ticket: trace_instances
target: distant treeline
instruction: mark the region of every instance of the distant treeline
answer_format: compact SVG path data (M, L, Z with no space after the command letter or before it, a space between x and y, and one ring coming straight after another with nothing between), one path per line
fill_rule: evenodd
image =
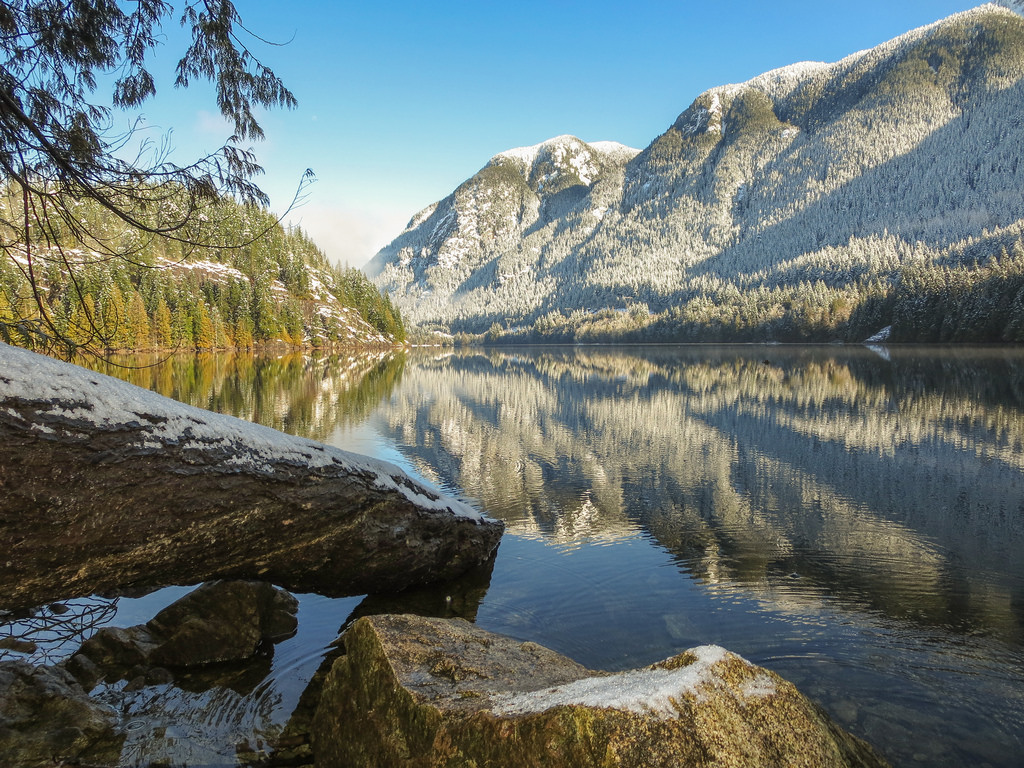
M398 310L356 269L335 267L301 229L281 226L268 211L227 201L216 205L216 215L206 217L201 246L155 237L145 239L94 203L85 200L74 207L79 220L73 229L55 221L31 238L28 249L3 232L5 257L0 257L0 339L27 347L51 347L56 339L104 350L193 349L245 348L272 343L302 346L367 343L401 343L405 337L404 325ZM18 202L0 194L0 213L6 221ZM102 249L75 233L93 232Z
M653 313L646 304L635 303L624 309L578 310L565 315L556 310L536 319L531 325L508 328L496 323L485 335L456 334L456 342L519 343L708 342L862 342L888 327L888 341L911 343L923 342L1024 343L1024 238L984 260L947 264L913 260L887 279L875 275L836 287L819 280L790 286L760 287L683 298L676 307Z

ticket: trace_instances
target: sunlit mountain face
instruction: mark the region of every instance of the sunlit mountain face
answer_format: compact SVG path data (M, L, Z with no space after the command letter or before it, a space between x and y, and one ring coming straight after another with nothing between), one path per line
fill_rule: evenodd
M480 334L496 325L513 336L573 341L628 337L651 325L646 340L699 341L863 341L890 325L901 341L1024 340L1024 326L1006 315L1021 285L1014 281L1024 269L1023 126L1016 117L1024 100L1024 18L1007 8L987 3L833 63L800 63L703 93L642 151L566 137L496 155L449 196L424 210L365 267L379 288L388 291L412 323ZM958 297L977 290L968 312L944 313L924 305ZM983 299L989 283L1009 280L1014 287L1001 301ZM1000 327L988 329L974 313Z

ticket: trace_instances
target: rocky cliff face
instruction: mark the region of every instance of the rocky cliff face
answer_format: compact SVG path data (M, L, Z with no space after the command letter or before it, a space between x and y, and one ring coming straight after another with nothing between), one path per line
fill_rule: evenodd
M753 295L787 313L802 302L828 304L825 288L854 304L894 283L901 268L911 263L938 270L983 261L1024 236L1024 202L1020 195L1024 125L1015 118L1024 99L1024 19L1007 8L989 4L916 30L833 64L804 63L769 72L743 84L720 86L700 95L665 132L634 158L624 148L607 152L566 137L497 156L451 196L414 218L405 232L373 259L367 270L415 322L446 324L456 330L483 331L493 323L530 326L551 312L622 310L635 305L655 313L685 306L697 315Z

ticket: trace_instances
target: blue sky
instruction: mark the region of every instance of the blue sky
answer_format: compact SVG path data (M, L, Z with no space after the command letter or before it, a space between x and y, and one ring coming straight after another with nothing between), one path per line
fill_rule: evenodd
M637 0L632 4L595 0L591 2L367 2L294 0L284 3L235 0L247 26L269 40L287 43L276 48L253 41L253 50L285 80L300 102L297 110L263 114L267 140L254 147L267 172L261 183L277 213L285 209L304 170L311 167L318 177L303 206L290 214L333 259L360 266L400 231L415 212L446 195L500 151L570 133L588 141L611 140L641 148L653 141L702 91L720 84L745 81L767 70L806 60L833 61L977 4L952 0L862 0L858 2L733 0L700 3ZM166 77L158 79L158 95L142 112L157 131L171 129L176 160L183 161L204 149L216 148L229 133L205 87L175 93ZM180 33L171 31L161 59L170 67L181 49Z

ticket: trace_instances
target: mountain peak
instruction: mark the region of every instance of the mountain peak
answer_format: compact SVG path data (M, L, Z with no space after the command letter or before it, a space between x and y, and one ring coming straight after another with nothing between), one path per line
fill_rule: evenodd
M491 159L491 163L501 158L517 160L523 162L526 166L531 167L541 158L546 155L561 154L567 151L585 149L604 156L613 156L624 155L635 156L640 151L614 141L585 142L575 136L564 134L547 140L534 145L514 148L499 153Z
M505 158L522 161L528 166L532 166L540 155L543 150L549 150L553 148L575 144L585 144L579 139L570 135L561 135L534 145L514 148L499 153L492 158L492 162L499 158Z
M1024 0L994 0L994 4L1007 8L1023 16L1024 16Z

